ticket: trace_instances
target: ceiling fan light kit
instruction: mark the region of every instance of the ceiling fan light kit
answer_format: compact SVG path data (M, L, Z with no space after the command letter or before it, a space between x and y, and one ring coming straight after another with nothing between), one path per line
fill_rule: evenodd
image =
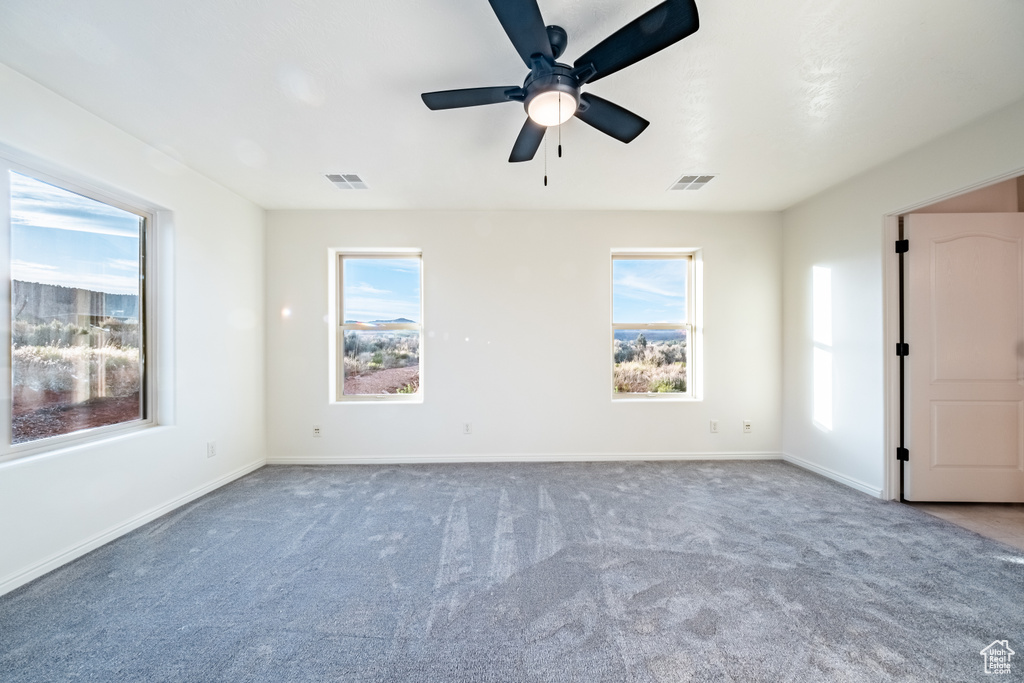
M501 86L428 92L422 95L423 102L432 110L458 108L506 102L522 102L528 117L515 142L509 162L532 160L539 148L547 128L560 125L574 116L602 132L625 143L632 142L650 123L631 111L594 95L581 92L581 87L631 65L679 41L697 31L699 27L698 13L694 0L666 0L615 32L576 60L572 66L557 62L568 43L566 31L559 26L545 26L536 0L488 0L508 37L530 71L522 86Z
M548 127L560 125L572 117L577 108L577 101L572 94L555 91L545 91L539 93L526 105L529 117L542 126Z
M549 127L562 124L574 115L579 103L579 87L566 69L557 66L552 71L559 70L567 73L551 73L535 78L532 71L524 86L525 93L524 105L528 115L533 121L545 127Z

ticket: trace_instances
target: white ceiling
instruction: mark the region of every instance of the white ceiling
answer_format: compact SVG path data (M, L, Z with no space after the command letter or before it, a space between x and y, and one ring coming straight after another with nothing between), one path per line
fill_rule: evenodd
M432 112L420 102L421 91L522 83L526 70L485 0L3 0L0 4L0 61L266 208L405 208L777 210L1024 96L1024 0L698 0L702 27L696 34L645 61L584 88L646 117L652 125L630 145L619 143L573 118L561 129L564 159L548 150L549 187L543 187L544 146L532 163L508 164L507 157L526 114L517 103ZM657 3L653 0L540 0L545 22L563 26L569 34L566 63ZM681 174L714 173L720 176L699 192L666 190ZM370 191L338 191L322 175L331 172L359 173Z

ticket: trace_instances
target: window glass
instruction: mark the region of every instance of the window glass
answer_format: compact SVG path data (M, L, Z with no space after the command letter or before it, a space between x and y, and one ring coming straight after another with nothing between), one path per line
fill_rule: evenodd
M688 357L690 353L690 314L687 297L691 260L688 255L667 257L645 256L614 256L612 262L612 330L613 394L618 395L640 394L645 395L692 394Z
M144 366L141 246L146 227L144 217L12 171L10 175L12 370L12 443L17 444L94 428L144 419Z
M342 353L341 390L339 394L344 397L368 396L399 399L418 394L420 389L421 301L420 295L421 257L371 257L359 255L342 255L340 260L342 277L339 343Z
M687 333L685 329L662 330L648 329L615 329L614 334L614 391L621 393L678 393L687 391L686 352Z
M418 323L420 311L420 260L416 258L350 258L344 258L344 282L343 286L345 318L346 323L362 322L367 323Z
M344 395L390 394L412 394L417 392L419 387L419 354L420 336L418 331L408 330L347 330L344 335Z
M686 285L688 261L683 259L639 259L617 258L613 260L613 323L684 323L687 319Z

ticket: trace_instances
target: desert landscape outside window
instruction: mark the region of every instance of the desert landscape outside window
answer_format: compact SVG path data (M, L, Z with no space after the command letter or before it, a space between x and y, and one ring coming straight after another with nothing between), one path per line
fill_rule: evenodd
M376 399L407 400L417 398L420 393L421 320L421 255L383 255L341 254L340 258L340 282L339 347L342 357L340 377L341 397L371 397Z
M612 332L613 398L633 395L656 396L673 395L691 396L693 392L689 368L691 352L692 309L688 301L692 271L691 255L630 255L612 255Z
M145 419L145 345L143 286L146 217L11 170L9 174L10 187L11 349L11 445L15 445Z

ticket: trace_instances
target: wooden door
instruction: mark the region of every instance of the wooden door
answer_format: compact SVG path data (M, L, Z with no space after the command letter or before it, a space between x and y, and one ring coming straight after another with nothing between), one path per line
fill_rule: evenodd
M907 446L910 452L905 490L907 500L926 501L1024 502L1024 213L991 213L983 214L920 214L908 216L904 224L907 239L905 303L906 338L910 353L907 364Z

